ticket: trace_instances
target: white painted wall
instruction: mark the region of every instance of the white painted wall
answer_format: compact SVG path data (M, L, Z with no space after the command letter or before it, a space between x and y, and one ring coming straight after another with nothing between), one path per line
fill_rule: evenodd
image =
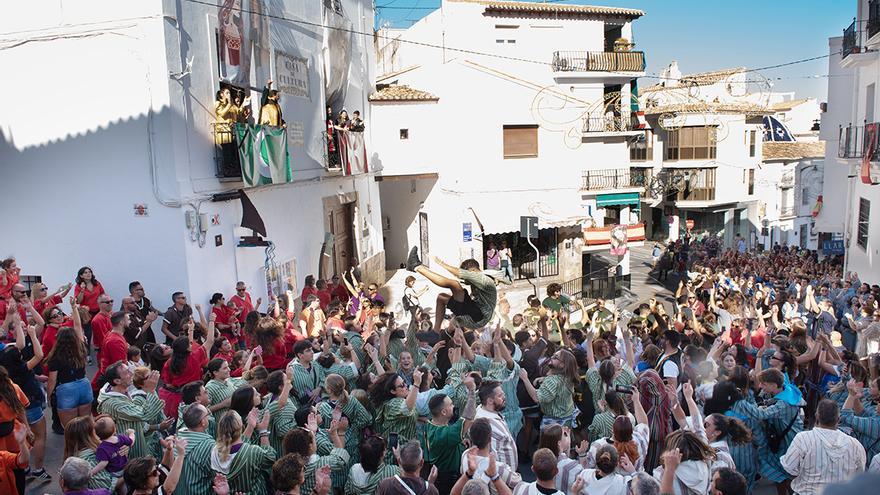
M629 152L625 139L581 141L580 136L572 138L571 131L581 126L580 115L601 100L605 81L581 79L556 83L549 63L555 50L603 50L603 23L599 20L558 20L483 16L483 5L444 1L442 10L435 11L398 35L404 39L545 62L545 65L421 47L406 43L379 41L379 64L385 72L421 66L387 80L436 94L438 102L373 102L373 139L384 176L426 173L438 173L438 179L418 179L413 194L411 181L384 181L381 186L385 215L389 217L387 267L397 267L405 256L405 247L419 244L418 206L429 215L430 253L451 262L472 256L480 258L482 244L475 240L465 244L462 239L462 223L471 222L477 232L474 209L489 234L518 230L519 215L537 215L544 227L574 216L587 216L579 192L582 171L589 169L628 168ZM507 124L539 124L537 158L503 159L503 126ZM567 96L537 100L536 95L547 86ZM400 140L400 128L409 130L408 140ZM556 104L567 98L568 106L559 110Z
M42 275L50 287L72 280L78 267L90 264L111 295L121 299L132 279L140 279L158 308L168 307L171 291L187 291L191 301L206 304L211 292L230 292L237 278L251 284L255 297L265 293L262 250L253 247L237 254L233 243L241 214L238 201L221 203L204 202L211 193L240 188L242 183L222 183L214 177L212 123L214 94L219 87L213 37L218 9L197 4L166 1L121 2L100 1L78 3L19 5L15 15L0 19L0 62L29 70L11 71L0 83L8 94L26 89L28 97L4 99L0 104L0 168L5 183L13 184L2 199L3 210L26 207L28 214L11 216L4 221L7 232L20 234L4 236L3 255L15 254L26 275ZM279 263L296 258L298 284L306 274L315 273L325 228L321 198L357 192L359 260L383 255L378 187L371 176L331 177L323 170L324 102L321 51L322 32L293 21L321 22L321 2L268 1L269 11L294 21L270 20L272 47L309 59L310 98L304 99L282 94L282 107L288 124L303 123L304 145L289 148L296 182L248 190L248 194L262 214ZM367 122L367 150L372 153L371 122L367 97L373 79L372 38L366 35L352 35L353 61L345 105L349 111L360 108ZM184 212L195 207L210 217L219 215L220 224L208 227L204 246L191 239L184 223ZM355 30L369 33L372 28L372 1L343 0ZM151 169L157 180L160 197L184 206L163 206L152 190ZM148 204L148 217L134 217L133 204ZM168 74L182 72L192 59L191 72L176 80ZM214 235L222 235L223 245L215 248ZM251 80L256 92L264 81ZM367 276L385 279L381 270Z

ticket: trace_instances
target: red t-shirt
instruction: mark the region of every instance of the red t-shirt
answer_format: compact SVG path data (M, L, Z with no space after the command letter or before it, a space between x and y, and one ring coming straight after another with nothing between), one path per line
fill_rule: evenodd
M33 305L36 311L42 316L43 312L48 308L54 307L63 302L61 296L57 294L49 298L45 303L39 299L33 301Z
M236 294L230 298L230 302L237 308L242 309L238 317L238 321L244 325L248 312L249 313L254 310L254 308L251 301L251 297L249 293L245 292L245 296L243 299Z
M326 290L321 291L317 291L316 294L317 295L322 309L325 310L331 301L332 297L330 292Z
M18 462L18 453L0 451L0 493L5 493L12 494L17 492L14 469L22 469L27 467L27 463L21 466Z
M12 286L20 282L20 274L11 275L8 271L6 274L6 284L2 284L2 279L0 279L0 299L4 299L11 298Z
M127 353L129 345L123 336L113 332L109 332L104 338L102 349L100 356L100 364L99 369L92 381L92 385L93 389L97 388L97 380L106 370L110 365L118 361L127 361Z
M112 324L109 316L100 312L94 316L91 321L92 331L92 340L94 345L98 350L99 356L105 338L112 330Z
M4 321L6 317L6 313L8 302L6 299L0 299L0 324ZM27 325L28 320L28 316L27 311L23 305L18 304L17 308L22 321L24 325ZM8 336L14 341L14 334L10 331Z
M273 349L264 351L262 355L263 365L270 371L285 369L290 360L287 357L287 349L283 340L285 339L277 339L274 343Z
M95 282L92 290L84 290L78 285L76 285L74 294L77 298L82 291L83 295L80 305L88 308L89 312L94 315L99 312L98 300L99 296L105 293L104 289L100 282Z
M237 321L234 314L234 310L226 306L221 306L219 307L213 307L212 312L216 317L216 324L231 325ZM237 345L238 337L234 335L231 329L221 330L221 334L228 339L233 346Z
M343 304L347 303L350 298L350 294L346 288L343 284L339 284L332 288L331 292L333 296L339 299Z
M186 384L194 381L201 380L203 375L202 370L208 361L208 356L203 346L194 343L182 373L173 376L170 369L171 359L166 362L163 368L161 375L163 383L178 388Z
M303 288L301 295L301 300L303 304L304 304L309 295L313 294L317 295L318 291L315 287L314 287L307 286Z

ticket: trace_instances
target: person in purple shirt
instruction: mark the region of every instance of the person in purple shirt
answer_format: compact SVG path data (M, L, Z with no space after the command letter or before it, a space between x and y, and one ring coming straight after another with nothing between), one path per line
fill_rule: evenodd
M105 488L93 489L86 488L90 479L90 466L88 462L83 459L76 457L68 457L63 464L59 472L60 476L59 483L61 487L62 491L65 495L110 495L110 490Z
M115 422L108 416L99 418L95 423L95 431L101 441L96 450L96 456L97 464L91 470L89 474L92 476L105 469L114 478L121 478L126 465L128 461L127 455L122 452L123 447L129 447L133 444L135 437L135 431L132 429L128 429L125 435L117 435Z

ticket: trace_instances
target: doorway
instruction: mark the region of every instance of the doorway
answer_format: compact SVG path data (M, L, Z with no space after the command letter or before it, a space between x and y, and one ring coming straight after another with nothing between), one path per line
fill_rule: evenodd
M357 266L358 262L354 247L354 202L334 205L327 213L328 217L329 230L333 237L333 245L332 250L330 254L332 273L340 276L353 266Z
M420 251L422 263L427 267L430 267L429 243L428 230L428 214L425 212L419 212L419 231Z

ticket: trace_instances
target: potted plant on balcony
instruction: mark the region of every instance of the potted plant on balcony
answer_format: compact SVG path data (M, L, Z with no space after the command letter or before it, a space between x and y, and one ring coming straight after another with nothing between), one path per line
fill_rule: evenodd
M630 42L627 38L620 37L615 40L613 47L615 52L627 52L632 50L635 44Z

